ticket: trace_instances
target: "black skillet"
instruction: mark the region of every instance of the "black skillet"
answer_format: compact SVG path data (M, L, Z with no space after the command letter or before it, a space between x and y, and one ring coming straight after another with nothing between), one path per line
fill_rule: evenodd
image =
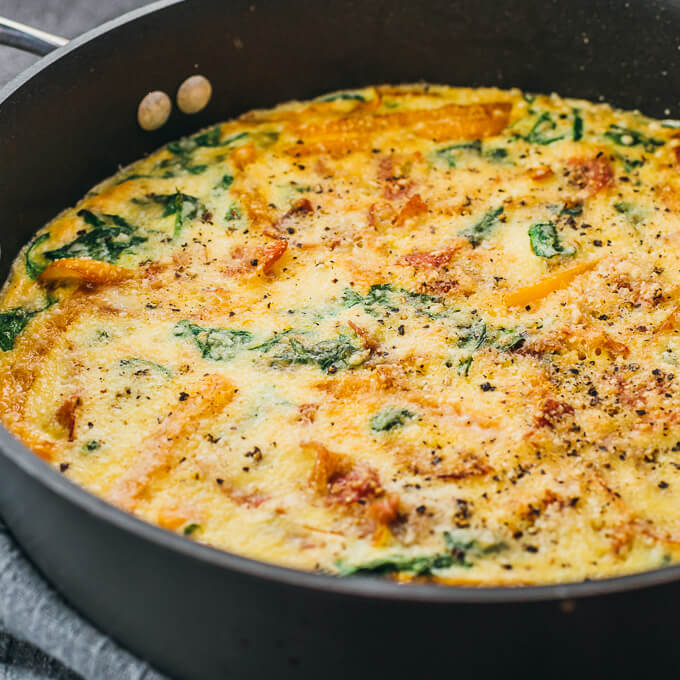
M54 51L0 92L0 277L3 281L17 252L36 229L120 166L185 133L254 108L364 84L423 80L459 85L500 85L606 101L655 116L680 115L680 3L676 0L329 0L165 0L115 20ZM680 565L623 578L567 585L510 589L407 586L370 578L341 579L283 569L220 552L143 523L75 487L0 428L0 512L32 560L76 608L113 637L175 678L341 678L572 677L626 677L676 672L680 662L677 626L680 604ZM198 71L211 79L215 93L207 109L192 117L175 112L160 132L144 133L136 123L137 102L151 89L174 93L181 80ZM27 38L18 30L0 28L0 37L40 52L54 44L49 36Z

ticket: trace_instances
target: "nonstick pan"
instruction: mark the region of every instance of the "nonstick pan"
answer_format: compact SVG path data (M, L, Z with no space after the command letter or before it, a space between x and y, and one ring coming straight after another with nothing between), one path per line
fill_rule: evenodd
M674 0L231 0L163 1L115 20L50 53L0 93L0 279L6 278L12 259L36 229L118 168L176 137L253 108L372 83L426 81L459 85L497 85L599 100L659 117L680 116L680 2ZM546 677L627 677L677 671L680 661L677 626L680 603L680 565L628 577L565 585L503 589L403 585L371 578L344 579L284 569L220 552L141 522L75 487L0 428L0 512L33 562L77 609L106 632L174 678L334 678ZM211 80L215 94L207 108L193 117L174 112L166 125L154 133L141 131L136 122L137 103L149 90L173 92L186 76L200 72ZM60 43L51 35L26 36L19 27L0 28L0 38L43 53Z

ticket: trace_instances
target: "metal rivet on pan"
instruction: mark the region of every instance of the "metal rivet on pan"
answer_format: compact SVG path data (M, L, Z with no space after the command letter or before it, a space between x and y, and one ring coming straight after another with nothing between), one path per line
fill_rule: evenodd
M148 131L156 130L165 124L169 117L172 107L172 103L170 98L164 91L151 91L141 101L138 108L138 120L140 127Z
M196 113L202 110L208 103L212 94L212 87L210 81L202 75L194 75L186 79L180 86L177 93L177 104L181 111L188 114Z

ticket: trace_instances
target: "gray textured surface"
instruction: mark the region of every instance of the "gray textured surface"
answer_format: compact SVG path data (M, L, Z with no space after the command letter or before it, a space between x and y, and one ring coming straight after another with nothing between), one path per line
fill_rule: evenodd
M155 671L120 648L71 610L30 565L0 522L0 678L12 678L16 680L42 679L69 680L163 680Z
M0 521L0 680L162 680L161 676L122 650L74 613L42 579L25 559ZM147 4L146 0L0 0L0 15L65 37L70 38L125 12ZM0 86L4 84L37 60L34 56L0 46Z
M123 13L147 4L151 0L0 0L0 16L24 23L71 39L87 30ZM33 63L37 58L10 48L0 47L0 84L4 84Z

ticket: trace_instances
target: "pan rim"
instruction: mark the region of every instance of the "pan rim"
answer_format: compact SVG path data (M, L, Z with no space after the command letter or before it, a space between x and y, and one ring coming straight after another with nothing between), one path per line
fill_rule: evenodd
M597 580L544 585L516 586L447 586L432 584L403 584L373 577L340 578L330 575L303 571L260 561L198 543L144 521L115 507L67 479L14 437L4 426L0 423L0 453L34 481L89 515L161 548L208 565L296 588L323 592L334 595L378 600L419 602L431 604L506 604L563 600L608 595L657 586L680 580L680 563L643 572ZM185 0L158 0L109 21L79 36L39 60L0 89L0 107L6 106L11 96L49 66L84 45L122 26L154 13L171 8Z

